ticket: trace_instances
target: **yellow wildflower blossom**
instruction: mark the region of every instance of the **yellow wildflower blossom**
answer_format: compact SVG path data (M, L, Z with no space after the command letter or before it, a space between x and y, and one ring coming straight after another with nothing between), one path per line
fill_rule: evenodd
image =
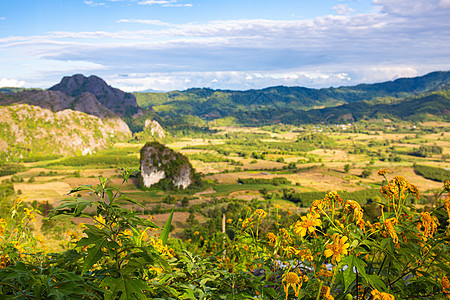
M441 284L443 291L444 295L449 299L450 299L450 283L447 277L448 276L443 276L442 281L441 279Z
M329 286L322 286L321 293L321 299L330 300L334 300L334 297L331 295L330 290L331 290Z
M371 293L373 297L373 300L395 300L395 296L392 295L388 293L383 292L379 292L377 289L373 289Z
M243 229L249 225L252 221L252 219L250 218L246 218L242 223L242 229Z
M254 215L257 215L259 219L260 218L264 218L268 215L267 214L265 211L261 209L257 209L254 213Z
M317 214L307 214L307 216L303 216L301 217L301 221L297 221L293 226L293 230L296 234L301 236L301 238L305 236L307 232L312 233L314 233L315 229L316 226L320 228L322 223Z
M317 272L317 276L320 276L330 278L333 276L333 272L328 270L327 266L324 264L322 264L318 273Z
M168 257L168 258L172 258L173 256L173 250L169 248L165 245L163 245L163 243L161 239L155 239L151 238L150 241L151 245L162 255L164 255Z
M384 221L384 225L385 225L389 234L392 238L395 244L399 243L398 242L398 236L395 230L394 231L394 227L398 222L398 221L394 216L393 218L387 219Z
M99 216L94 216L94 220L96 224L97 223L96 227L100 228L98 229L103 229L101 228L105 227L106 221L103 217L102 215L97 215Z
M273 246L276 243L277 239L276 235L274 233L270 232L268 233L266 234L268 235L266 235L269 240L269 245Z
M299 276L294 272L287 272L289 273L283 274L283 280L282 278L283 286L286 296L286 300L288 299L288 291L291 286L294 290L295 295L297 298L301 287L303 284L303 282L307 282L308 281L308 277L304 275Z
M36 217L34 213L34 210L32 209L24 208L24 211L27 218L32 222L36 222Z
M15 199L13 205L17 210L17 208L23 201L23 198L22 198L19 197Z
M341 261L341 255L345 255L348 254L347 248L350 246L348 243L344 243L348 240L348 237L344 236L341 239L338 234L334 234L333 237L333 243L331 244L326 245L326 249L324 252L325 257L329 257L332 256L332 263L335 264Z
M390 173L390 171L385 169L381 169L383 170L379 170L377 174L379 175L377 176L384 176L386 174Z
M324 202L321 200L316 200L311 204L310 211L312 213L313 213L317 214L324 210L325 206Z
M1 236L5 233L6 229L7 222L4 218L0 218L0 241L2 240Z
M412 184L409 184L408 189L409 193L410 193L417 199L421 198L420 197L420 192L418 188L416 188L418 187Z
M7 254L2 254L0 258L0 269L5 268L7 265L8 267L9 261L9 255Z
M446 208L448 216L449 222L450 224L450 199L446 199L444 204Z
M436 217L432 217L429 212L422 212L421 215L421 219L422 225L424 228L424 233L423 231L424 238L433 237L433 235L439 223Z

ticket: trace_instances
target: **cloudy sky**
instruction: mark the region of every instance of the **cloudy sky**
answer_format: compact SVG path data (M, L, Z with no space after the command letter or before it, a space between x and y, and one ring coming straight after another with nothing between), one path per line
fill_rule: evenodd
M0 0L0 86L36 87L47 88L59 82L62 77L79 73L100 76L113 86L128 91L156 90L165 91L195 87L244 90L279 85L315 87L313 88L377 82L422 75L435 70L450 70L450 0Z

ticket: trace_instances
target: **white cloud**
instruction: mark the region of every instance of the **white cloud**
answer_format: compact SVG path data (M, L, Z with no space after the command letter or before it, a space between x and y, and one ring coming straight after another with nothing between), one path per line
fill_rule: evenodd
M94 7L102 6L106 6L106 3L102 2L97 2L86 0L83 2L87 5Z
M439 7L444 8L450 8L450 0L440 0L439 5Z
M449 11L442 11L442 8L450 8L449 0L373 0L373 3L381 6L381 10L386 13L404 16L415 16L438 15L447 14L448 16Z
M172 24L153 19L119 19L118 24L133 23L141 26L139 30L72 32L53 32L39 36L15 36L0 38L1 64L0 77L12 77L23 78L27 83L44 81L35 78L51 75L57 83L64 72L82 72L92 70L105 79L114 81L119 87L129 90L166 90L208 86L215 88L246 89L277 85L298 85L317 87L344 85L389 80L399 77L421 75L432 70L450 70L450 29L448 25L449 11L444 9L450 0L430 0L428 9L424 0L373 0L380 8L379 12L365 13L356 13L344 4L333 7L339 15L330 15L309 19L279 20L257 19L219 20L201 23ZM181 1L169 0L140 1L140 5L184 5ZM13 67L9 67L8 55L18 61ZM31 68L20 65L20 61L30 61ZM117 74L136 74L126 77L117 77ZM29 73L29 77L19 76L18 72Z
M338 14L345 15L349 15L355 12L355 10L351 8L346 4L338 4L332 7L332 9L336 11Z
M15 79L1 78L0 79L0 87L21 87L25 86L25 81L20 81Z
M6 20L6 18L4 17L0 17L0 21Z
M134 23L150 25L163 26L173 26L173 24L168 23L160 21L160 20L142 19L121 19L116 22L118 23Z
M186 4L178 3L178 0L142 0L144 1L139 1L138 4L143 5L160 5L164 7L192 7L192 4Z

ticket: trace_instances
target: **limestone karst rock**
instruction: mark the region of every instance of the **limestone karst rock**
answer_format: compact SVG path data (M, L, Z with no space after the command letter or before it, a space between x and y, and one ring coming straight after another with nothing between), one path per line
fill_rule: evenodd
M77 97L87 92L93 94L99 102L118 115L123 116L127 114L135 114L138 110L137 101L133 94L124 92L116 88L111 87L102 79L94 75L87 77L81 74L77 74L72 76L67 76L62 79L60 83L50 88L51 91L59 91L72 97Z
M157 121L153 120L146 119L145 122L144 127L144 131L150 131L152 137L161 138L161 139L166 137L166 135L162 127Z
M142 184L144 187L148 188L158 183L162 180L172 183L177 188L185 189L193 183L198 180L195 171L187 158L183 155L157 142L148 142L140 151L140 164Z

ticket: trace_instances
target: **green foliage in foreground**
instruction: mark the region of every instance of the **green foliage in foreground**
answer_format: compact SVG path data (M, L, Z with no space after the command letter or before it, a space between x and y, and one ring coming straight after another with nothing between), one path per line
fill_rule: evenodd
M396 176L384 185L379 203L385 208L373 224L366 222L360 205L355 201L343 199L337 192L330 192L312 204L309 215L299 217L280 211L278 205L269 213L251 205L244 210L236 208L242 218L226 220L226 234L217 231L209 236L203 236L198 232L192 233L193 239L188 241L168 239L173 212L169 215L159 238L150 236L153 231L160 230L151 221L120 205L124 201L136 207L139 203L127 197L117 188L109 186L109 180L101 177L97 186L81 186L72 190L71 194L88 193L96 197L92 200L72 196L54 210L54 214L87 217L92 222L84 225L83 234L71 232L69 248L66 252L49 254L45 249L45 240L29 231L37 210L24 208L19 198L15 200L6 219L0 218L0 295L2 299L257 299L267 300L302 299L308 300L319 299L443 299L450 294L450 251L449 200L439 202L439 197L450 193L450 182L446 182L433 207L418 213L406 200L410 197L420 197L419 191L403 177ZM85 214L86 208L91 208L98 214L93 217ZM125 183L132 172L124 171L123 176ZM187 222L195 223L195 219L190 217ZM43 245L44 251L39 251L39 244ZM287 222L278 223L281 218Z
M441 168L422 165L414 164L414 172L419 175L424 177L425 178L430 179L436 181L443 182L447 180L450 180L450 170L446 170Z

